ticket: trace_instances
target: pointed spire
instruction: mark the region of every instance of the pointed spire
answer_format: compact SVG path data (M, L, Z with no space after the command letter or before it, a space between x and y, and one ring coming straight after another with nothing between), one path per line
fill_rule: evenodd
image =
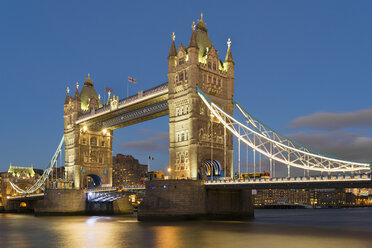
M172 42L169 54L169 56L167 57L176 56L177 52L176 54L175 38L175 36L174 31L171 36L172 40Z
M201 29L207 32L206 24L203 20L203 13L201 13L201 19L197 21L198 23L197 27L200 29Z
M225 58L225 62L230 62L234 63L234 62L231 51L230 47L231 45L231 41L229 37L227 43L228 47L228 50Z
M91 79L90 78L90 73L88 73L88 76L85 80L84 85L88 85L93 86L93 83Z
M65 103L63 104L68 104L70 99L69 92L70 91L68 86L66 92L67 90L67 92L65 100Z
M80 98L79 89L78 91L79 84L80 83L76 82L76 89L74 97L76 99Z
M195 29L196 26L194 21L192 24L192 33L189 45L188 47L190 48L193 47L197 48L198 47L197 44Z

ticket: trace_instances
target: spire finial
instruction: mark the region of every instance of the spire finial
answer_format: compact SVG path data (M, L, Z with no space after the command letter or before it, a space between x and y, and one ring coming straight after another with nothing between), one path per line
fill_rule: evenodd
M101 99L100 93L98 96L99 100Z
M229 49L231 45L231 41L229 37L227 43L228 47Z
M70 90L69 91L69 87L67 87L67 94L69 94Z
M175 37L176 37L174 32L173 31L171 37L173 42L174 40L175 42Z
M78 89L79 85L78 81L77 83L76 81L76 89Z
M203 22L203 13L201 11L201 20L199 21Z
M90 79L90 73L88 73L88 79Z
M192 30L195 31L195 26L196 28L195 22L193 20L192 26Z

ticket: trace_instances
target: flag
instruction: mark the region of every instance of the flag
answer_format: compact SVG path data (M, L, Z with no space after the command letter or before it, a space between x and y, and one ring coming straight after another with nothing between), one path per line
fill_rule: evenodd
M150 160L154 160L154 157L150 156L148 156L149 161Z
M135 84L137 83L137 80L133 78L128 76L128 82L131 82Z
M109 88L106 87L105 90L109 92L112 92L113 90Z

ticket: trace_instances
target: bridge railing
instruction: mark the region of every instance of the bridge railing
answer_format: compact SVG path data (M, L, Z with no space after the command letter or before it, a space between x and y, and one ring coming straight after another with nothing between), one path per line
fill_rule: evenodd
M220 184L248 184L253 183L251 184L264 183L287 183L310 182L320 182L335 181L333 182L340 181L371 181L371 174L367 174L363 173L365 174L345 175L319 176L315 176L305 177L301 176L297 177L293 177L287 178L288 177L280 178L260 178L238 179L227 179L207 180L203 183L207 185Z

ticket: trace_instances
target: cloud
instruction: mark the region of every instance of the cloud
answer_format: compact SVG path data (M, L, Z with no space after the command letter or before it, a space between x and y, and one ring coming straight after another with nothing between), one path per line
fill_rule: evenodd
M337 130L324 133L318 131L302 132L286 135L290 138L304 145L315 149L323 153L331 155L342 159L354 161L359 162L368 162L372 161L372 138L362 136L356 133L348 132L341 130Z
M143 140L133 141L123 142L120 146L123 150L133 149L149 151L157 151L164 150L169 148L169 133L167 132L157 132L153 130L147 129L141 129L137 131L138 136L146 136Z
M288 127L293 129L302 128L313 128L325 130L336 130L344 128L355 127L368 127L372 126L372 108L368 108L370 109L366 109L352 112L338 113L321 112L297 118L290 123Z

